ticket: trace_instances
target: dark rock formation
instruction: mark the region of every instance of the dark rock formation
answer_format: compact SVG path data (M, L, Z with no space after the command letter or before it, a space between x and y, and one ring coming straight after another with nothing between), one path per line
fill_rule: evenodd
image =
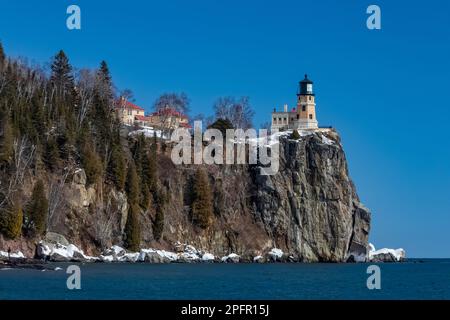
M306 133L298 140L290 140L287 135L280 137L280 171L272 176L259 175L260 169L257 165L203 165L209 176L214 208L213 224L207 229L197 228L192 222L191 208L192 202L192 178L197 168L196 164L175 166L167 154L159 154L158 159L159 184L162 191L169 196L164 209L164 230L162 240L157 242L153 236L154 208L140 214L142 232L142 248L158 248L175 251L175 242L192 244L195 248L222 257L234 252L241 257L240 261L253 261L253 257L262 256L264 261L342 262L347 261L361 261L366 259L370 224L370 212L361 204L349 175L346 159L338 134L333 129ZM71 181L65 184L63 190L64 198L50 225L50 230L62 235L71 243L75 244L88 255L99 255L103 249L115 244L121 245L124 226L127 218L128 207L126 195L107 184L99 184L87 187L84 171L79 169ZM280 248L284 254L278 258L266 254L273 248ZM165 262L150 253L144 258L150 262ZM58 234L48 234L46 241L57 242ZM230 263L240 259L231 258Z

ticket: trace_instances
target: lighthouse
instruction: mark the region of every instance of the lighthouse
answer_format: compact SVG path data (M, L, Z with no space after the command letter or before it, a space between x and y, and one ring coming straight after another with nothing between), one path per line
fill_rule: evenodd
M303 80L299 82L299 91L297 95L297 109L298 129L318 129L318 122L316 118L315 105L315 95L313 89L313 82L309 79L306 73Z
M305 73L304 79L299 82L299 87L297 93L297 102L296 107L289 111L289 107L285 104L283 109L279 111L275 108L272 114L272 122L271 126L272 130L289 130L300 129L304 130L311 129L318 129L318 122L316 118L315 103L315 96L313 88L313 83Z

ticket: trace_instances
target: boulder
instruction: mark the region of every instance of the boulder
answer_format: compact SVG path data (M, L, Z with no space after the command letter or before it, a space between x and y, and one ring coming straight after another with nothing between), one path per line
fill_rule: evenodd
M51 232L47 232L47 233L45 236L45 242L49 243L50 244L60 244L65 246L69 246L70 243L69 242L63 235L57 233Z
M84 170L85 169L77 169L73 175L73 183L80 185L86 186L86 180L87 182L86 174Z
M227 263L239 263L240 261L240 256L234 253L232 253L222 258L221 261Z
M147 252L145 255L143 262L150 263L169 263L170 261L169 259L160 255L156 252Z

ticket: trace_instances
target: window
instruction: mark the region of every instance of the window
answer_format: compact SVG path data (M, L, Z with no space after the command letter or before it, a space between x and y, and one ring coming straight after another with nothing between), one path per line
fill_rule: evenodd
M310 102L312 99L312 97L310 95L309 98Z
M128 110L128 115L132 115L132 111L130 110Z
M279 120L280 124L282 122L282 118L280 116Z
M297 114L297 119L299 119L299 114Z
M294 118L291 117L291 121L294 121Z
M309 119L313 120L311 119L313 119L313 115L311 114L309 114Z
M305 112L306 111L306 107L304 104L302 107L302 111Z

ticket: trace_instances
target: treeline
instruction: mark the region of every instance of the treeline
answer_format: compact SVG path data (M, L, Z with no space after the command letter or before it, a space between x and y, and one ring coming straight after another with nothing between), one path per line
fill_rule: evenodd
M96 70L85 69L75 72L63 50L54 55L49 72L37 67L32 67L22 61L6 57L0 43L0 232L7 237L13 239L20 236L37 237L48 231L56 210L55 199L58 190L78 167L84 168L88 185L103 184L127 193L129 205L129 213L125 229L124 242L130 250L139 248L141 236L141 215L153 211L153 233L155 240L160 240L163 236L166 205L171 195L160 185L158 177L158 142L156 138L146 138L142 136L128 140L121 135L121 125L114 111L114 103L117 98L107 63L102 61ZM199 169L195 179L194 190L195 198L192 209L193 220L200 228L207 228L212 222L212 199L207 174ZM24 181L29 176L36 178L31 198L24 203ZM49 177L58 177L58 181L48 181Z

